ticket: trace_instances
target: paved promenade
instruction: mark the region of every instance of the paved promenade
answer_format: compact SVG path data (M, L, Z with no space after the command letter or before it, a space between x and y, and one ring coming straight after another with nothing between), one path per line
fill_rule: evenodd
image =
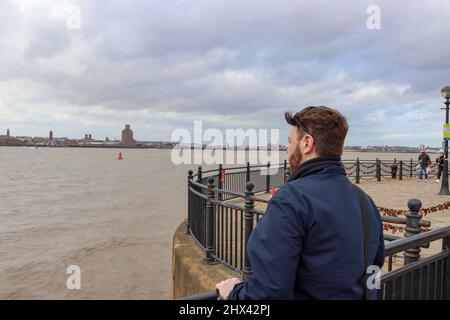
M395 209L408 210L407 201L412 198L420 199L424 208L432 207L445 202L450 201L450 196L444 196L438 195L441 185L440 183L435 183L435 179L428 179L428 182L423 181L419 182L414 178L408 178L401 181L388 179L377 182L376 180L368 181L362 181L360 187L370 195L378 206L391 209ZM450 208L449 210L434 212L429 214L423 218L432 221L432 228L434 228L450 224Z

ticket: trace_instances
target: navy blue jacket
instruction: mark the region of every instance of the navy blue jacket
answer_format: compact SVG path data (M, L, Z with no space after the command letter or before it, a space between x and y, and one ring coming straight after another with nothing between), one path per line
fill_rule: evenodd
M253 269L253 275L250 279L235 286L228 298L235 300L260 299L362 299L364 295L363 279L364 271L364 250L362 218L358 195L340 162L340 157L320 157L304 162L290 178L286 184L281 187L270 201L267 210L251 234L247 247L249 259ZM367 205L369 212L369 263L381 267L384 262L384 247L383 232L380 214L372 199L367 195ZM370 298L376 298L376 291L371 290Z

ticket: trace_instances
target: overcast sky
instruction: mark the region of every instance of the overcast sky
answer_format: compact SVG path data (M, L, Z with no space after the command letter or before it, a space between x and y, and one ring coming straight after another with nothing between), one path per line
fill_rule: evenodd
M169 140L173 131L178 128L193 129L193 120L203 120L205 128L231 129L240 128L279 128L283 144L289 127L284 121L282 112L310 105L325 105L335 107L348 117L350 128L346 145L440 145L444 114L440 88L450 83L450 0L410 1L373 1L227 0L144 0L78 1L0 0L0 132L10 128L13 135L46 136L51 128L56 136L83 137L86 132L99 139L119 137L125 123L131 123L137 140ZM376 4L381 10L381 30L367 29L367 7ZM81 8L81 24L79 30L75 23L71 5Z

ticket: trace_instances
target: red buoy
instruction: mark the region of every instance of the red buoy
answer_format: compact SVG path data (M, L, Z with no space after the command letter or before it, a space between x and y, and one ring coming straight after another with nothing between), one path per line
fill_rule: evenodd
M118 160L123 160L123 157L122 152L119 152L118 156Z
M270 193L272 198L275 194L276 192L276 191L275 187L272 187Z

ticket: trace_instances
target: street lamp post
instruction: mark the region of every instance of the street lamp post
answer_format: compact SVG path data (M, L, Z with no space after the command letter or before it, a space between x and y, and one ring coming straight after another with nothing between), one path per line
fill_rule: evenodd
M439 193L439 195L450 195L449 187L448 172L448 141L449 140L445 139L445 155L443 168L442 175L441 189ZM443 103L447 106L445 108L446 112L446 124L449 124L449 119L450 97L450 86L446 86L441 90L441 94L444 99L446 99L447 100Z

